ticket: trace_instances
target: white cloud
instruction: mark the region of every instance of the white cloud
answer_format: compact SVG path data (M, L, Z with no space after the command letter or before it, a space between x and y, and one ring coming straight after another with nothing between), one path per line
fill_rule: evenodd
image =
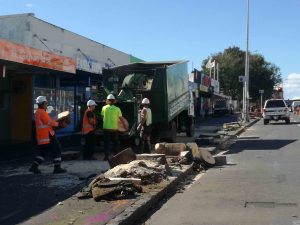
M31 3L27 3L24 5L28 8L32 8L34 5Z
M284 79L283 84L284 98L287 99L300 99L300 73L290 73L286 79Z

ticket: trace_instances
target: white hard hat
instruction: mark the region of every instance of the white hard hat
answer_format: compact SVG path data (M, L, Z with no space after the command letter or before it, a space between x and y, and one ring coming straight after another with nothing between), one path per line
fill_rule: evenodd
M96 102L93 100L88 100L87 102L87 106L97 106Z
M145 98L142 100L142 104L150 104L150 102L148 98Z
M110 94L107 96L107 100L115 100L115 99L114 95Z
M36 103L39 104L44 103L42 102L47 102L47 100L45 96L38 96L36 100Z

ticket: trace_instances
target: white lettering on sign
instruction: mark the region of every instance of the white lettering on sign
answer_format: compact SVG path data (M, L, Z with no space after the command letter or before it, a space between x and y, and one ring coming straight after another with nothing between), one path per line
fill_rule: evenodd
M173 101L173 102L169 104L169 119L171 118L179 112L184 108L188 108L190 100L189 98L189 94L188 92L186 93L177 99Z
M78 57L77 60L77 69L80 70L97 74L102 74L102 64L95 60L91 59L89 59Z

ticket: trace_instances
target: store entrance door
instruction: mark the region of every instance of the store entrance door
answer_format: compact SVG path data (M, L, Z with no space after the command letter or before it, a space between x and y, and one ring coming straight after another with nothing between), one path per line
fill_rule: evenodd
M14 142L27 142L31 141L32 131L32 75L17 75L15 76L11 76L11 112L10 116L11 132L11 140Z

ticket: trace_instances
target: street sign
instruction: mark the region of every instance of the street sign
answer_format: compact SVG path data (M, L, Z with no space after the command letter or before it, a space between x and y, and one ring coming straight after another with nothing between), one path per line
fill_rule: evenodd
M260 95L261 94L264 94L264 90L259 90Z
M245 76L239 76L239 82L244 82L245 80Z

